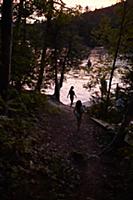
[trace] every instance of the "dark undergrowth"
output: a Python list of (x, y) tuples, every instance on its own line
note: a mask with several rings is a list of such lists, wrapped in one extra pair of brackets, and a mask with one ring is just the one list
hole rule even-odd
[(49, 104), (46, 96), (30, 92), (24, 92), (12, 98), (5, 104), (3, 101), (1, 104), (1, 112), (3, 112), (2, 110), (6, 105), (7, 109), (6, 115), (0, 115), (0, 148), (1, 146), (0, 155), (0, 200), (26, 200), (33, 199), (37, 200), (46, 199), (50, 200), (59, 199), (71, 199), (73, 192), (79, 183), (79, 174), (77, 170), (73, 167), (68, 159), (63, 157), (60, 153), (53, 150), (47, 152), (43, 147), (39, 138), (42, 130), (41, 123), (40, 121), (42, 117), (47, 119), (47, 116), (54, 117), (52, 116), (60, 114), (60, 109)]
[[(7, 103), (4, 103), (1, 99), (0, 106), (1, 115), (0, 118), (0, 200), (76, 200), (108, 200), (132, 200), (133, 164), (133, 149), (128, 145), (124, 145), (115, 152), (105, 154), (98, 158), (97, 157), (87, 160), (88, 156), (93, 152), (95, 157), (112, 139), (113, 135), (106, 133), (100, 127), (96, 127), (91, 121), (87, 122), (85, 121), (82, 125), (83, 131), (79, 132), (80, 133), (75, 132), (75, 124), (72, 123), (73, 115), (71, 108), (67, 107), (67, 111), (65, 111), (66, 107), (55, 105), (46, 96), (32, 92), (23, 92), (20, 94), (13, 90)], [(64, 140), (67, 135), (68, 140)]]

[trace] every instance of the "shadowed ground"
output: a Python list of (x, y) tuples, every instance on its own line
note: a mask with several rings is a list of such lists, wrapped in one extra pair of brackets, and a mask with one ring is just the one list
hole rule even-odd
[(60, 154), (71, 162), (74, 167), (78, 170), (80, 178), (77, 188), (73, 193), (70, 199), (85, 200), (85, 199), (92, 200), (129, 200), (133, 199), (132, 192), (132, 186), (131, 182), (133, 176), (129, 176), (132, 174), (132, 163), (128, 156), (122, 155), (117, 152), (115, 154), (111, 154), (103, 155), (100, 158), (98, 155), (107, 142), (106, 138), (113, 136), (107, 136), (106, 130), (94, 123), (85, 113), (83, 118), (80, 130), (77, 132), (76, 124), (76, 120), (73, 112), (73, 108), (60, 104), (56, 106), (62, 111), (57, 114), (55, 114), (51, 117), (45, 115), (40, 117), (40, 124), (42, 128), (40, 134), (40, 142), (43, 147), (47, 152), (52, 151), (56, 152)]

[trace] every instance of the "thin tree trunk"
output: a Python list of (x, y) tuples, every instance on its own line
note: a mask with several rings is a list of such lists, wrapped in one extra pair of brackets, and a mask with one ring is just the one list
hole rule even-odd
[(123, 30), (123, 25), (125, 20), (126, 12), (126, 1), (123, 1), (123, 6), (124, 6), (123, 10), (123, 14), (120, 27), (119, 36), (117, 43), (116, 49), (114, 57), (113, 65), (112, 66), (112, 70), (110, 75), (109, 86), (107, 94), (106, 105), (106, 110), (105, 108), (106, 112), (107, 112), (109, 104), (110, 94), (111, 89), (112, 81), (114, 74), (115, 68), (116, 70), (115, 66), (118, 54), (121, 41)]
[(54, 94), (55, 98), (59, 103), (60, 101), (60, 89), (59, 84), (57, 78), (55, 81), (55, 89)]
[(58, 78), (58, 74), (57, 65), (54, 66), (55, 74), (55, 87), (54, 94), (55, 98), (59, 103), (60, 99), (60, 87)]
[(65, 70), (66, 62), (71, 50), (71, 41), (69, 44), (69, 48), (63, 62), (62, 67), (61, 75), (60, 80), (60, 88), (62, 88), (64, 79)]
[(11, 64), (12, 46), (12, 1), (10, 0), (4, 0), (3, 2), (2, 9), (2, 13), (1, 36), (2, 43), (1, 48), (1, 59), (0, 74), (0, 94), (2, 97), (2, 98), (6, 100), (7, 96), (7, 92), (9, 84), (11, 71)]
[(47, 35), (49, 35), (50, 31), (51, 24), (51, 20), (53, 15), (54, 4), (53, 0), (51, 0), (47, 3), (49, 4), (49, 8), (48, 13), (46, 17), (47, 19), (46, 24), (46, 28), (44, 34), (44, 40), (42, 54), (41, 59), (41, 63), (40, 67), (39, 74), (36, 86), (36, 90), (39, 91), (41, 90), (41, 86), (44, 78), (44, 72), (46, 61), (46, 56), (47, 46), (47, 42), (48, 38)]
[[(55, 75), (54, 73), (55, 86), (54, 95), (57, 101), (60, 101), (60, 87), (58, 77), (57, 61), (57, 50), (55, 46), (54, 57), (54, 64), (53, 62), (54, 71)], [(56, 42), (55, 45), (56, 47)]]
[[(66, 66), (66, 62), (71, 50), (71, 41), (69, 44), (69, 49), (68, 49), (65, 57), (64, 58), (64, 62), (63, 60), (62, 66), (60, 80), (58, 80), (58, 76), (57, 65), (56, 63), (55, 70), (55, 90), (54, 94), (56, 98), (57, 101), (60, 101), (60, 89), (61, 89), (63, 85), (64, 77)], [(56, 62), (57, 64), (57, 60), (56, 56), (57, 58), (56, 54), (55, 57)]]
[[(65, 69), (65, 62), (64, 60), (62, 67), (61, 75), (60, 80), (60, 85), (59, 83), (60, 88), (62, 88), (64, 79)], [(65, 59), (66, 61), (66, 58)]]
[(41, 86), (43, 81), (44, 73), (45, 64), (46, 56), (46, 51), (47, 47), (46, 49), (45, 45), (42, 51), (42, 54), (40, 67), (38, 79), (36, 86), (36, 90), (39, 91), (41, 90)]

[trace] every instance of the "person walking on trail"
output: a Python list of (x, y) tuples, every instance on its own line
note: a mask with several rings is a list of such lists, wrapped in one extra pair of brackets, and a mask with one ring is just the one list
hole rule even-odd
[(74, 98), (74, 96), (77, 97), (74, 91), (74, 86), (71, 86), (71, 87), (67, 96), (67, 99), (70, 94), (70, 102), (71, 100), (70, 106), (74, 105), (73, 104)]
[(76, 117), (77, 121), (77, 130), (81, 129), (80, 128), (82, 117), (82, 116), (84, 112), (84, 108), (81, 101), (79, 99), (76, 103), (74, 110), (74, 113)]

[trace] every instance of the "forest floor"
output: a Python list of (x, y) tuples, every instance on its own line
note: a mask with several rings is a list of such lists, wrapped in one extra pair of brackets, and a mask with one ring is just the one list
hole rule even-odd
[[(73, 108), (62, 104), (58, 104), (50, 101), (50, 105), (54, 108), (48, 112), (44, 112), (43, 108), (36, 112), (32, 113), (33, 121), (34, 125), (29, 128), (28, 133), (25, 130), (24, 146), (24, 150), (15, 150), (15, 157), (10, 162), (12, 165), (12, 169), (8, 170), (8, 174), (6, 171), (6, 178), (8, 178), (8, 184), (6, 179), (4, 185), (0, 186), (0, 192), (4, 193), (0, 199), (3, 200), (7, 199), (16, 200), (30, 200), (28, 199), (37, 200), (133, 200), (133, 156), (131, 155), (131, 147), (125, 145), (115, 152), (103, 154), (100, 157), (99, 154), (106, 145), (112, 140), (113, 136), (108, 134), (107, 131), (90, 119), (88, 115), (85, 113), (82, 120), (81, 126), (79, 131), (77, 131), (76, 120), (73, 112)], [(2, 172), (0, 174), (0, 183), (2, 178), (4, 179)], [(5, 185), (8, 185), (9, 189), (5, 191)], [(19, 146), (21, 142), (14, 148), (21, 148)], [(6, 170), (10, 167), (8, 162), (8, 167), (6, 163)], [(11, 174), (9, 177), (9, 171)], [(8, 196), (5, 195), (7, 192)]]

